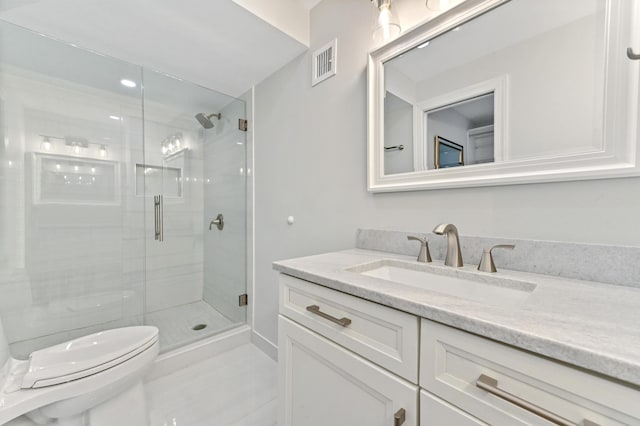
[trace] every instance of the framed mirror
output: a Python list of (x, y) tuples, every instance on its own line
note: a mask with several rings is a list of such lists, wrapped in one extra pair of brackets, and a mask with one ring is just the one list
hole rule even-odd
[(457, 7), (416, 28), (390, 43), (370, 53), (368, 68), (368, 190), (373, 191), (394, 191), (605, 178), (639, 175), (638, 128), (640, 61), (627, 57), (626, 48), (640, 46), (640, 0), (468, 0)]

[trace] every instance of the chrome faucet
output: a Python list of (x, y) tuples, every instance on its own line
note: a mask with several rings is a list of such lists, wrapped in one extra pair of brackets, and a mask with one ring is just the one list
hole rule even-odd
[(461, 254), (460, 246), (457, 228), (452, 224), (439, 224), (433, 229), (433, 233), (440, 235), (447, 234), (447, 251), (445, 261), (445, 266), (461, 267), (463, 266), (463, 262)]

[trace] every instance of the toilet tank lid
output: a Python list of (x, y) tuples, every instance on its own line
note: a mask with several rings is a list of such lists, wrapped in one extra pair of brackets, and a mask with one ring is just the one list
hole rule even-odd
[[(29, 358), (29, 368), (22, 381), (22, 388), (39, 387), (37, 382), (60, 383), (83, 377), (82, 371), (92, 374), (123, 362), (140, 353), (144, 349), (148, 348), (158, 340), (158, 328), (150, 326), (136, 326), (109, 330), (89, 335), (47, 348), (33, 352)], [(65, 379), (71, 376), (74, 379)]]

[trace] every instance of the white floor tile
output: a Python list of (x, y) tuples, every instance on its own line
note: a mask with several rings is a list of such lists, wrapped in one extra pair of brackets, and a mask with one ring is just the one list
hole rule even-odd
[(211, 359), (147, 383), (147, 392), (151, 422), (151, 426), (271, 426), (276, 424), (277, 367), (274, 361), (254, 346), (249, 344), (224, 353)]

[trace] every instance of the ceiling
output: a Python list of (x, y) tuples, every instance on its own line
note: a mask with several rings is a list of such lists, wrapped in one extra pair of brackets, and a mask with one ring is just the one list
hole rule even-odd
[[(237, 97), (306, 50), (306, 46), (238, 5), (231, 0), (192, 0), (188, 2), (172, 0), (0, 0), (0, 19), (4, 20), (88, 49), (168, 74)], [(308, 8), (315, 6), (319, 0), (297, 0)]]

